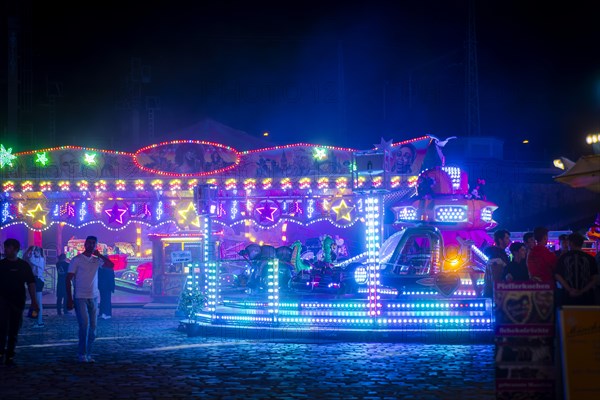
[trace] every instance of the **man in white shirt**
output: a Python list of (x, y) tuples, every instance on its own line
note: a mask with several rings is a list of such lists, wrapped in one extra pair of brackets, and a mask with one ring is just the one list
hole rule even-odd
[[(84, 362), (95, 362), (91, 355), (92, 345), (95, 339), (96, 334), (98, 302), (99, 293), (98, 286), (98, 270), (102, 265), (106, 268), (114, 268), (114, 264), (111, 260), (104, 256), (96, 249), (97, 239), (95, 236), (87, 236), (84, 246), (86, 250), (72, 259), (70, 264), (66, 282), (67, 300), (67, 309), (71, 311), (74, 307), (79, 326), (79, 344), (78, 349), (79, 361)], [(71, 282), (74, 278), (75, 286), (75, 295), (73, 296), (71, 288)]]

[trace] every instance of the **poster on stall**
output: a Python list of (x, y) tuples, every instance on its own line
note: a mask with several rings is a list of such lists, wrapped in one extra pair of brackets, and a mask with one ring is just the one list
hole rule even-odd
[(502, 282), (496, 283), (495, 297), (496, 305), (496, 323), (495, 332), (497, 337), (553, 337), (555, 332), (554, 325), (554, 298), (553, 289), (550, 284), (530, 281), (531, 282)]
[(562, 365), (564, 396), (565, 399), (600, 399), (600, 307), (596, 306), (579, 307), (575, 306), (564, 306), (559, 314), (560, 341), (562, 352)]
[(557, 390), (556, 381), (554, 334), (554, 298), (552, 285), (537, 282), (501, 283), (496, 284), (495, 290), (496, 312), (496, 344), (495, 348), (496, 382), (496, 399), (505, 399), (524, 398), (531, 399), (553, 399)]

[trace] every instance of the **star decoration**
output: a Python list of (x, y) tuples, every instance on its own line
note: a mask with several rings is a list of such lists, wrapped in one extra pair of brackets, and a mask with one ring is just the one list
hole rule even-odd
[(313, 153), (313, 158), (314, 158), (320, 161), (327, 159), (327, 149), (325, 148), (319, 147), (315, 147)]
[(7, 165), (11, 167), (13, 166), (12, 161), (17, 158), (16, 156), (12, 154), (12, 148), (5, 149), (4, 145), (0, 144), (0, 168), (2, 168)]
[[(36, 207), (33, 209), (26, 211), (26, 215), (30, 217), (35, 221), (41, 223), (42, 225), (46, 225), (47, 224), (46, 220), (46, 216), (49, 212), (43, 209), (41, 204), (39, 202)], [(39, 212), (39, 216), (37, 215)]]
[(107, 209), (103, 211), (109, 216), (109, 223), (114, 222), (118, 222), (116, 223), (122, 224), (124, 223), (123, 218), (123, 217), (128, 210), (127, 208), (119, 208), (118, 203), (115, 202), (112, 208), (113, 209)]
[(259, 221), (262, 222), (264, 221), (275, 222), (275, 213), (279, 211), (279, 209), (275, 203), (275, 207), (271, 206), (272, 201), (267, 200), (260, 203), (260, 206), (254, 209), (259, 213), (260, 217)]
[(344, 199), (341, 199), (341, 200), (338, 205), (330, 207), (336, 214), (336, 222), (340, 221), (340, 220), (344, 219), (350, 222), (352, 221), (350, 214), (354, 208), (355, 207), (348, 207)]
[(199, 217), (196, 212), (193, 202), (190, 202), (187, 208), (179, 210), (178, 213), (181, 217), (179, 221), (180, 225), (185, 225), (190, 224), (195, 226), (200, 227)]
[(49, 160), (47, 155), (46, 152), (36, 153), (36, 158), (35, 163), (41, 165), (41, 166), (45, 166), (48, 164)]
[(388, 140), (390, 141), (385, 141), (382, 136), (379, 144), (375, 144), (375, 149), (380, 150), (390, 150), (391, 147), (393, 142), (393, 139)]
[(84, 162), (89, 165), (95, 165), (96, 163), (96, 158), (95, 160), (96, 154), (97, 153), (85, 153), (84, 156)]

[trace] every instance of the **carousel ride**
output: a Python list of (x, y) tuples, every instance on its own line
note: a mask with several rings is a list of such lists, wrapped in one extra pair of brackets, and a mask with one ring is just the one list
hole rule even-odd
[[(268, 328), (277, 330), (347, 332), (493, 332), (492, 301), (482, 296), (486, 258), (481, 249), (493, 243), (487, 231), (497, 225), (492, 216), (497, 206), (476, 190), (469, 191), (467, 174), (456, 167), (439, 166), (424, 170), (397, 191), (373, 187), (363, 182), (377, 182), (377, 176), (386, 174), (385, 167), (379, 172), (370, 165), (366, 170), (361, 170), (361, 156), (369, 157), (368, 163), (375, 163), (378, 155), (383, 167), (387, 156), (384, 150), (364, 154), (355, 154), (353, 164), (358, 165), (353, 174), (354, 190), (348, 204), (363, 206), (356, 219), (361, 224), (364, 248), (352, 255), (343, 238), (325, 231), (318, 239), (319, 246), (315, 248), (315, 238), (295, 239), (290, 245), (279, 245), (251, 243), (238, 252), (243, 261), (233, 266), (231, 261), (221, 260), (208, 269), (197, 287), (207, 293), (203, 305), (189, 314), (188, 324), (226, 328)], [(393, 213), (394, 219), (391, 225), (397, 231), (384, 240), (384, 215), (387, 211)], [(356, 186), (361, 180), (363, 189)]]

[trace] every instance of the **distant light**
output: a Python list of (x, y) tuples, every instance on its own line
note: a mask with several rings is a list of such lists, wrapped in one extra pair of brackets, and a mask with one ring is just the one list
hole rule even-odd
[(600, 142), (600, 134), (590, 134), (592, 135), (587, 135), (586, 140), (587, 144), (595, 144), (599, 142)]
[(269, 135), (269, 132), (265, 131), (264, 133), (263, 131), (263, 136), (266, 137), (270, 136)]
[(565, 168), (563, 161), (560, 159), (555, 159), (553, 162), (554, 166), (562, 170), (566, 169)]
[(523, 144), (527, 144), (530, 142), (528, 141), (530, 140), (526, 139), (522, 141)]

